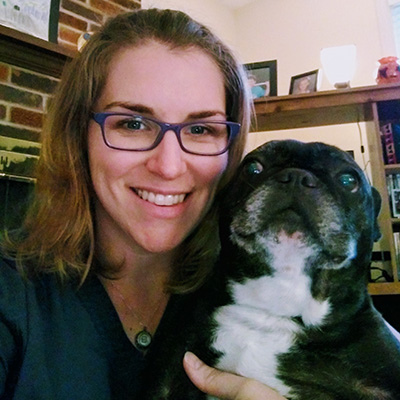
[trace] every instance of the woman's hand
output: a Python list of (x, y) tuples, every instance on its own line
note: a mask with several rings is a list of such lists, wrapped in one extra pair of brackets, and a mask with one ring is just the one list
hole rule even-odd
[(187, 352), (184, 358), (184, 367), (186, 372), (193, 383), (202, 391), (217, 398), (227, 400), (284, 400), (284, 398), (275, 391), (261, 383), (255, 380), (238, 376), (230, 373), (220, 371), (208, 366), (198, 359), (193, 353)]

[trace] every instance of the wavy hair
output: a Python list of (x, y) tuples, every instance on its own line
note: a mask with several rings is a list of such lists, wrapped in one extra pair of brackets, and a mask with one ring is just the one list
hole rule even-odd
[[(3, 246), (17, 261), (19, 268), (28, 273), (55, 272), (62, 278), (77, 277), (82, 283), (92, 269), (99, 268), (95, 262), (95, 242), (93, 200), (95, 196), (90, 177), (88, 161), (87, 136), (90, 114), (105, 85), (110, 63), (117, 52), (123, 48), (138, 46), (150, 41), (156, 41), (174, 48), (199, 48), (213, 58), (223, 74), (226, 94), (226, 110), (230, 120), (242, 124), (241, 133), (230, 149), (228, 165), (219, 184), (218, 191), (228, 182), (242, 158), (250, 117), (250, 104), (245, 73), (229, 48), (225, 45), (206, 27), (193, 20), (183, 12), (170, 10), (148, 9), (121, 14), (108, 20), (101, 29), (92, 36), (79, 55), (67, 65), (51, 105), (42, 135), (42, 148), (37, 170), (37, 181), (32, 202), (23, 226), (17, 235), (9, 235)], [(180, 293), (192, 290), (202, 282), (212, 266), (213, 260), (218, 249), (216, 245), (216, 204), (213, 204), (205, 217), (181, 246), (176, 262), (176, 268), (170, 283), (171, 291)]]

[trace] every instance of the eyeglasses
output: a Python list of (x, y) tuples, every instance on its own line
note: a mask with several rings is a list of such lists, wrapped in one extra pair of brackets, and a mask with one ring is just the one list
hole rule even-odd
[(222, 154), (227, 151), (240, 130), (240, 124), (235, 122), (199, 121), (175, 124), (161, 122), (153, 119), (134, 114), (120, 113), (103, 112), (92, 114), (92, 118), (100, 125), (104, 142), (108, 147), (119, 150), (136, 151), (147, 151), (153, 149), (158, 146), (167, 131), (172, 130), (175, 134), (182, 150), (191, 154), (206, 156), (214, 156)]

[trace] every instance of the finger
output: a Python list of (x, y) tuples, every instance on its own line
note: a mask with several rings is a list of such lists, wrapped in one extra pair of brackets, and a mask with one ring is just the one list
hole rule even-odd
[(184, 358), (184, 367), (186, 372), (193, 383), (202, 391), (220, 399), (231, 400), (283, 400), (283, 397), (273, 390), (255, 380), (245, 378), (229, 373), (223, 372), (208, 366), (196, 357), (193, 353), (187, 352)]

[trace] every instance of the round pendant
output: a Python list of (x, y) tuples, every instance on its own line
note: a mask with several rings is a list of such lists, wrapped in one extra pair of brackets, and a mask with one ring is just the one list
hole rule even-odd
[(152, 337), (150, 333), (144, 328), (142, 331), (138, 332), (138, 333), (135, 338), (135, 344), (138, 349), (143, 350), (147, 349), (150, 345), (152, 341)]

